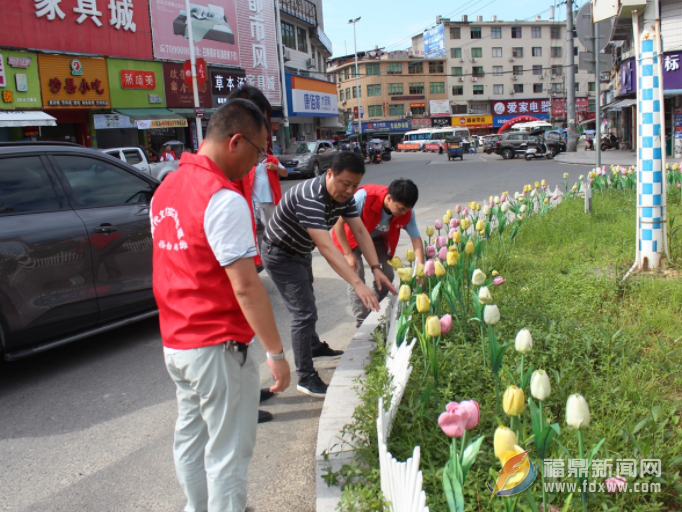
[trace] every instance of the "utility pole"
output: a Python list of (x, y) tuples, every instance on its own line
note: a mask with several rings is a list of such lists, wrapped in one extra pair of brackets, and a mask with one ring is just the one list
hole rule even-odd
[(353, 24), (354, 36), (355, 64), (356, 89), (357, 103), (357, 111), (358, 125), (359, 141), (361, 144), (362, 140), (362, 116), (360, 102), (359, 74), (358, 56), (357, 52), (356, 29), (356, 23), (360, 21), (361, 17), (359, 17), (353, 20), (349, 20), (349, 24)]
[(284, 132), (284, 141), (280, 145), (282, 149), (286, 149), (289, 147), (290, 137), (290, 127), (288, 113), (288, 101), (286, 91), (286, 77), (284, 63), (284, 55), (283, 57), (284, 47), (282, 41), (280, 9), (280, 0), (276, 0), (275, 8), (276, 24), (276, 33), (278, 48), (281, 88)]
[(573, 5), (573, 0), (566, 0), (566, 37), (567, 63), (566, 70), (568, 74), (567, 79), (566, 115), (567, 127), (567, 152), (577, 152), (577, 136), (575, 122), (576, 117), (575, 98), (575, 75), (574, 46)]
[[(190, 6), (190, 1), (186, 0), (185, 2), (188, 36), (190, 51), (190, 57), (192, 80), (194, 103), (195, 109), (199, 109), (200, 105), (196, 67), (195, 49), (193, 36), (192, 17)], [(203, 141), (203, 134), (202, 119), (195, 116), (197, 139), (197, 148), (200, 147)]]

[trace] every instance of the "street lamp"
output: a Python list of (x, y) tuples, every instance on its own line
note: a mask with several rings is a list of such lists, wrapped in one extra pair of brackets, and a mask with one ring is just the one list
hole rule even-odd
[(357, 17), (359, 18), (349, 20), (349, 24), (353, 24), (354, 36), (355, 64), (356, 87), (357, 103), (358, 129), (359, 130), (360, 142), (362, 142), (362, 129), (361, 112), (360, 99), (359, 76), (359, 71), (357, 50), (356, 29), (355, 24), (361, 20), (361, 17)]

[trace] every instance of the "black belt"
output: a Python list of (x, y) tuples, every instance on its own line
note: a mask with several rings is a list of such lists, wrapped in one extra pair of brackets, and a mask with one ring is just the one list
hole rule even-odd
[(265, 239), (265, 241), (269, 246), (276, 247), (276, 248), (293, 256), (301, 256), (300, 254), (293, 250), (287, 247), (273, 243), (267, 239)]
[(245, 352), (248, 350), (249, 344), (240, 342), (232, 341), (227, 341), (225, 344), (226, 350), (232, 351), (235, 352)]

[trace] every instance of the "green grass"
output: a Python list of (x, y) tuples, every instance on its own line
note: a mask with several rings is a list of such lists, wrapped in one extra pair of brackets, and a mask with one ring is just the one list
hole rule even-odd
[[(521, 356), (512, 349), (516, 331), (526, 326), (533, 333), (534, 349), (525, 359), (525, 368), (546, 369), (552, 382), (552, 395), (545, 403), (545, 412), (562, 427), (557, 440), (577, 459), (577, 434), (565, 426), (565, 402), (570, 393), (583, 393), (590, 406), (593, 423), (584, 431), (588, 452), (602, 437), (606, 439), (596, 459), (662, 459), (662, 477), (629, 478), (629, 482), (661, 483), (661, 493), (590, 494), (588, 510), (641, 512), (660, 510), (680, 510), (682, 483), (678, 474), (682, 460), (682, 426), (680, 422), (680, 397), (682, 393), (682, 352), (679, 347), (682, 334), (682, 281), (675, 269), (682, 267), (682, 234), (675, 233), (675, 224), (682, 224), (682, 208), (678, 194), (670, 196), (669, 213), (671, 261), (668, 272), (636, 273), (622, 281), (635, 258), (635, 198), (632, 192), (612, 190), (594, 194), (594, 215), (584, 215), (582, 200), (569, 200), (550, 213), (525, 220), (513, 244), (493, 236), (486, 249), (484, 271), (498, 270), (508, 281), (491, 292), (503, 315), (497, 330), (499, 342), (512, 341), (500, 376), (502, 392), (517, 375)], [(505, 511), (502, 498), (491, 499), (485, 481), (493, 482), (500, 466), (492, 451), (492, 435), (499, 424), (509, 425), (509, 417), (496, 415), (492, 372), (482, 367), (478, 329), (472, 325), (461, 334), (451, 334), (441, 345), (441, 401), (476, 399), (482, 407), (481, 422), (468, 438), (487, 436), (480, 454), (465, 483), (466, 510)], [(421, 353), (415, 348), (413, 372), (387, 446), (398, 460), (409, 458), (415, 445), (421, 446), (425, 490), (431, 511), (448, 511), (442, 488), (442, 469), (448, 457), (449, 439), (439, 430), (433, 397), (424, 396), (430, 382)], [(361, 441), (357, 449), (366, 471), (352, 474), (355, 484), (345, 495), (343, 510), (373, 510), (369, 497), (379, 497), (375, 424), (370, 412), (381, 392), (375, 385), (379, 380), (373, 373), (382, 371), (374, 362), (368, 381), (374, 385), (363, 389), (364, 406), (349, 427)], [(528, 411), (523, 414), (522, 443), (534, 452)], [(555, 441), (548, 458), (569, 458)], [(551, 495), (551, 504), (561, 508), (568, 495)], [(537, 503), (542, 502), (539, 477), (532, 489)], [(524, 495), (519, 498), (516, 510), (531, 510)], [(570, 510), (581, 510), (580, 497), (575, 495)]]

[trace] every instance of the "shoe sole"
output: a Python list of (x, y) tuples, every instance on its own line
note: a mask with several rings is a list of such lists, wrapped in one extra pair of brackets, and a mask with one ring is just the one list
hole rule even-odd
[(300, 385), (297, 385), (297, 391), (310, 396), (320, 398), (325, 398), (326, 396), (326, 392), (324, 393), (315, 392), (308, 389)]
[(328, 360), (340, 358), (343, 354), (338, 354), (340, 355), (335, 355), (333, 356), (329, 355), (313, 356), (313, 359), (318, 360)]

